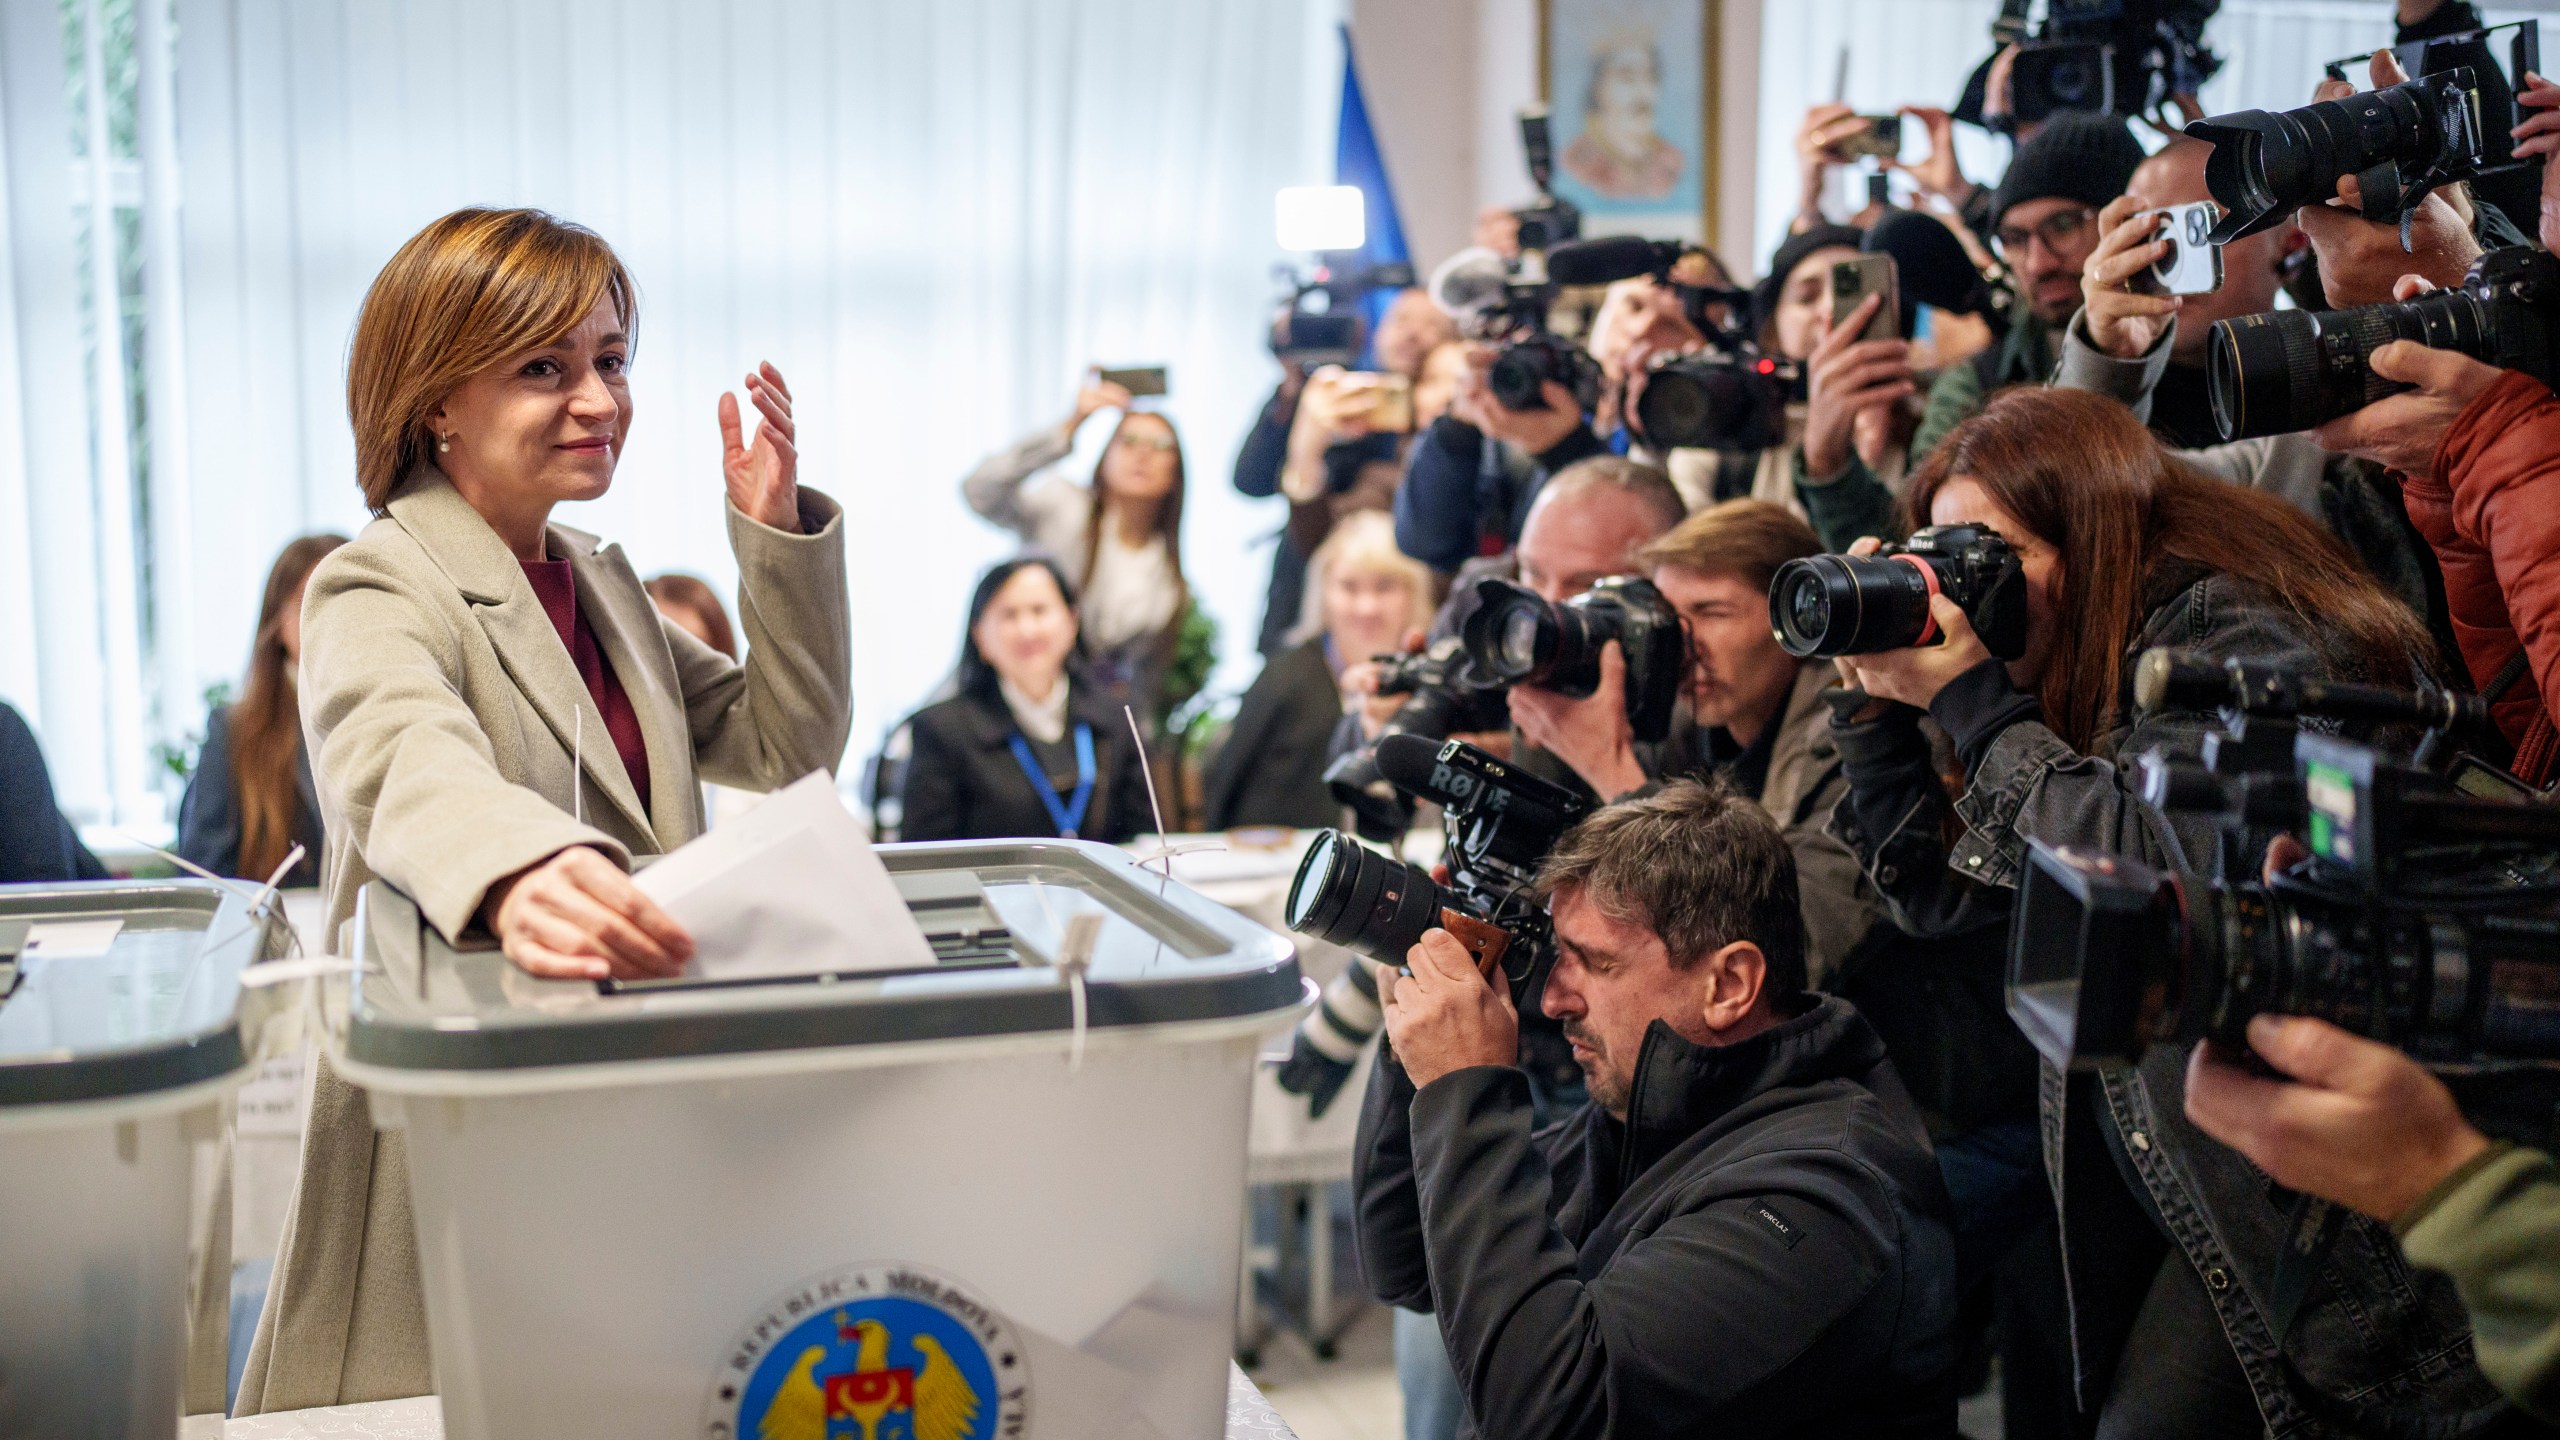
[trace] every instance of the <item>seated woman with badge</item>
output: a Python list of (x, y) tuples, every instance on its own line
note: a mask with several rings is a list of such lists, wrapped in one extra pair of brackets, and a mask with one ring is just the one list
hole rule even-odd
[[(348, 397), (361, 490), (376, 520), (312, 571), (302, 614), (299, 696), (328, 846), (321, 870), (333, 939), (375, 877), (398, 887), (449, 942), (485, 932), (529, 975), (560, 981), (674, 975), (690, 957), (692, 939), (633, 884), (629, 868), (701, 834), (703, 781), (767, 791), (839, 762), (850, 727), (850, 653), (844, 522), (836, 503), (798, 485), (791, 394), (770, 364), (745, 380), (760, 421), (750, 444), (734, 396), (720, 397), (727, 538), (736, 558), (749, 658), (739, 664), (659, 615), (622, 550), (549, 519), (556, 505), (605, 495), (631, 429), (636, 286), (611, 247), (594, 233), (533, 210), (461, 210), (430, 224), (389, 260), (364, 299), (349, 352)], [(375, 1131), (363, 1093), (322, 1064), (315, 1078), (300, 1178), (234, 1414), (243, 1415), (423, 1395), (433, 1389), (402, 1135)], [(708, 490), (663, 499), (710, 512)]]
[(999, 564), (982, 577), (973, 595), (958, 673), (959, 695), (918, 712), (911, 722), (913, 747), (904, 785), (901, 838), (908, 841), (1028, 837), (1086, 839), (1118, 844), (1155, 829), (1144, 767), (1121, 704), (1082, 674), (1077, 603), (1073, 588), (1055, 562), (1027, 556)]

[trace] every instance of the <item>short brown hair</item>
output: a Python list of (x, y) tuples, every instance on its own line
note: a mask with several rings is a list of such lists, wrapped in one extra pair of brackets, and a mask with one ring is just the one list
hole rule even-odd
[(1794, 857), (1777, 825), (1756, 803), (1718, 781), (1681, 780), (1649, 797), (1611, 805), (1592, 814), (1564, 835), (1541, 864), (1536, 892), (1549, 901), (1564, 891), (1579, 891), (1612, 920), (1644, 926), (1662, 939), (1674, 968), (1685, 969), (1721, 946), (1747, 940), (1758, 946), (1766, 961), (1765, 994), (1782, 1001), (1803, 991), (1808, 981)]
[(1686, 505), (1665, 471), (1655, 466), (1620, 456), (1603, 454), (1570, 463), (1548, 478), (1533, 499), (1533, 505), (1563, 499), (1586, 489), (1607, 488), (1628, 496), (1652, 511), (1665, 531), (1679, 524), (1687, 512)]
[(350, 350), (347, 386), (359, 484), (371, 512), (381, 515), (399, 482), (433, 451), (425, 419), (469, 377), (512, 354), (549, 343), (574, 329), (600, 299), (610, 298), (626, 338), (636, 331), (637, 295), (629, 274), (611, 247), (594, 232), (535, 209), (465, 209), (445, 215), (408, 240), (377, 275), (362, 304)]
[(1667, 565), (1708, 575), (1730, 575), (1763, 592), (1785, 562), (1820, 554), (1824, 547), (1806, 521), (1777, 504), (1741, 497), (1701, 509), (1639, 552), (1639, 563), (1647, 570)]

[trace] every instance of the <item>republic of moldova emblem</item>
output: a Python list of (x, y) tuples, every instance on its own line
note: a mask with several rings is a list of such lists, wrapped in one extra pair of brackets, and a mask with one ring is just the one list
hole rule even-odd
[(720, 1440), (1004, 1440), (1024, 1434), (1027, 1367), (1002, 1317), (946, 1279), (912, 1267), (870, 1266), (819, 1277), (796, 1290), (747, 1331), (723, 1368), (706, 1433)]

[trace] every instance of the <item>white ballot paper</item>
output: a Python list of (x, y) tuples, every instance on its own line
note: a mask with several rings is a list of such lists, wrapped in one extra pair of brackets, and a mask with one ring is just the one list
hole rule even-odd
[(936, 962), (931, 948), (861, 827), (839, 800), (831, 777), (823, 769), (804, 777), (750, 810), (640, 870), (634, 881), (692, 935), (697, 950), (684, 974), (708, 979), (932, 967)]

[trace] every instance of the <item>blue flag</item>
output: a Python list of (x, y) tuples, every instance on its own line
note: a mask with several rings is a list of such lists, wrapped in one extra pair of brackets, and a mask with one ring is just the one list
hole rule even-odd
[[(1342, 28), (1344, 75), (1337, 137), (1336, 184), (1355, 186), (1364, 193), (1365, 243), (1349, 263), (1358, 268), (1411, 261), (1386, 166), (1370, 123), (1358, 75), (1352, 40), (1347, 27)], [(1375, 291), (1364, 297), (1361, 306), (1369, 334), (1373, 336), (1393, 296), (1393, 291)], [(1374, 347), (1364, 346), (1363, 367), (1374, 367)]]

